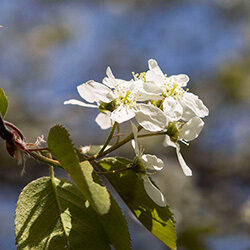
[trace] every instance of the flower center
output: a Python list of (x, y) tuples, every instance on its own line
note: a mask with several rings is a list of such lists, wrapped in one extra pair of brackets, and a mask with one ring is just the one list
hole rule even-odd
[(167, 132), (166, 132), (168, 136), (169, 136), (171, 141), (176, 142), (177, 142), (179, 135), (179, 131), (178, 129), (173, 122), (169, 122), (168, 126), (167, 127)]
[(105, 111), (108, 111), (113, 112), (117, 107), (117, 105), (118, 99), (116, 99), (108, 103), (102, 102), (101, 103), (98, 108), (100, 111), (100, 112), (105, 113)]
[(136, 173), (144, 175), (146, 174), (146, 169), (141, 159), (139, 159), (141, 158), (137, 156), (134, 158), (133, 165), (133, 169), (134, 169)]
[(179, 86), (177, 83), (165, 82), (164, 85), (162, 94), (164, 97), (168, 97), (170, 96), (177, 100), (177, 99), (181, 98), (181, 97), (185, 91), (185, 90), (180, 87)]

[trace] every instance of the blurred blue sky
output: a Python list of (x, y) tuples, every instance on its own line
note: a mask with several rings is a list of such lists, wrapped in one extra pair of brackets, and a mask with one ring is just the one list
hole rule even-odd
[[(198, 79), (204, 78), (216, 70), (222, 63), (240, 56), (244, 53), (247, 43), (245, 35), (246, 25), (245, 20), (229, 20), (207, 1), (189, 1), (179, 4), (158, 3), (150, 5), (135, 7), (134, 5), (113, 3), (99, 4), (79, 2), (55, 1), (45, 3), (32, 1), (1, 0), (0, 21), (5, 27), (0, 36), (0, 46), (2, 50), (0, 73), (2, 78), (6, 78), (7, 84), (15, 84), (17, 88), (22, 88), (22, 93), (30, 97), (28, 101), (38, 105), (49, 105), (64, 98), (69, 98), (75, 91), (76, 85), (93, 78), (100, 81), (104, 75), (106, 66), (110, 65), (117, 76), (130, 78), (132, 71), (144, 71), (147, 67), (147, 59), (156, 58), (167, 74), (185, 72)], [(57, 38), (50, 34), (62, 30), (64, 34)], [(19, 86), (12, 81), (28, 79)]]
[[(72, 138), (85, 137), (86, 141), (100, 142), (102, 133), (94, 122), (95, 112), (73, 106), (63, 106), (63, 101), (72, 98), (80, 99), (76, 91), (76, 86), (90, 79), (101, 81), (105, 74), (106, 67), (111, 66), (116, 77), (130, 79), (132, 71), (139, 72), (147, 70), (147, 59), (155, 58), (165, 73), (170, 74), (187, 73), (191, 79), (189, 87), (192, 92), (199, 94), (210, 110), (210, 116), (205, 120), (206, 125), (201, 137), (195, 145), (198, 151), (197, 162), (201, 159), (199, 155), (206, 155), (201, 172), (206, 168), (214, 167), (206, 171), (217, 171), (219, 165), (228, 157), (229, 166), (226, 172), (237, 169), (242, 162), (246, 161), (249, 148), (249, 100), (229, 100), (225, 92), (218, 82), (218, 76), (224, 65), (236, 62), (249, 54), (249, 21), (240, 6), (226, 5), (229, 1), (146, 1), (139, 1), (135, 4), (130, 1), (63, 1), (1, 0), (0, 17), (0, 24), (4, 26), (0, 31), (0, 77), (1, 87), (5, 89), (11, 101), (9, 116), (14, 120), (22, 119), (28, 121), (34, 117), (42, 124), (41, 134), (48, 130), (49, 126), (58, 121), (66, 124), (72, 131)], [(0, 225), (0, 250), (15, 249), (13, 227), (15, 202), (17, 197), (16, 188), (11, 189), (8, 185), (2, 188), (0, 194), (0, 219), (4, 221), (3, 226)], [(235, 249), (235, 242), (242, 241), (242, 249), (246, 249), (249, 242), (240, 230), (234, 238), (228, 237), (207, 239), (211, 249)], [(239, 180), (240, 191), (244, 196), (242, 203), (249, 197), (249, 188)], [(33, 135), (41, 132), (30, 125), (25, 129)], [(95, 128), (87, 134), (81, 132), (91, 128)], [(250, 86), (247, 80), (244, 86)], [(210, 180), (214, 177), (207, 175)]]

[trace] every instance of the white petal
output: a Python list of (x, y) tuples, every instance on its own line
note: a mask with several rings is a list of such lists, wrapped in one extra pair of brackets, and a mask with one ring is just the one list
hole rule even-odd
[(165, 139), (164, 143), (162, 144), (165, 146), (169, 146), (174, 147), (176, 148), (176, 152), (178, 160), (181, 166), (183, 171), (186, 176), (192, 176), (192, 170), (188, 167), (183, 158), (180, 152), (180, 145), (177, 143), (172, 142), (169, 137), (170, 136), (166, 136)]
[(181, 119), (183, 113), (183, 109), (180, 103), (172, 97), (170, 96), (166, 98), (165, 99), (163, 103), (163, 110), (165, 114), (169, 117), (171, 121), (177, 121)]
[(163, 72), (162, 71), (158, 65), (157, 61), (153, 59), (150, 59), (148, 62), (148, 66), (150, 70), (154, 71), (155, 73), (159, 75), (164, 76)]
[(134, 87), (134, 85), (135, 85), (133, 80), (129, 81), (127, 81), (120, 79), (116, 79), (116, 82), (115, 89), (118, 90), (119, 94), (122, 94), (120, 95), (125, 96), (129, 90), (132, 91), (133, 91)]
[(108, 66), (106, 70), (106, 74), (109, 78), (114, 79), (115, 79), (115, 78), (110, 67)]
[(115, 97), (112, 91), (107, 87), (102, 84), (99, 83), (91, 80), (83, 84), (78, 86), (77, 89), (81, 97), (86, 100), (86, 101), (91, 103), (96, 102), (111, 102)]
[(73, 99), (71, 99), (66, 101), (65, 100), (64, 105), (68, 104), (77, 105), (85, 107), (94, 108), (98, 108), (98, 105), (91, 104), (85, 103), (81, 101)]
[(188, 176), (192, 176), (192, 170), (188, 167), (183, 158), (180, 152), (180, 148), (179, 144), (177, 144), (176, 149), (177, 157), (180, 164), (185, 175)]
[(136, 87), (132, 90), (136, 93), (137, 99), (137, 101), (157, 100), (161, 100), (163, 97), (161, 96), (162, 92), (162, 89), (155, 83), (151, 81), (149, 82), (144, 82), (140, 80), (136, 80), (138, 81), (134, 81), (134, 86)]
[(189, 77), (185, 74), (180, 74), (176, 75), (173, 75), (169, 77), (169, 79), (172, 83), (176, 83), (179, 85), (177, 86), (184, 87), (187, 85), (187, 84), (189, 80)]
[(143, 85), (143, 89), (144, 89), (146, 93), (160, 95), (162, 94), (162, 88), (161, 88), (153, 82), (152, 81), (150, 82), (144, 82)]
[[(147, 93), (153, 95), (162, 95), (163, 90), (162, 89), (161, 85), (159, 83), (158, 85), (156, 81), (146, 81), (148, 82), (144, 82), (143, 85), (143, 90)], [(152, 97), (151, 99), (153, 99)]]
[(132, 145), (133, 149), (134, 148), (136, 155), (139, 155), (140, 150), (139, 149), (137, 137), (138, 135), (138, 130), (134, 123), (132, 121), (131, 123), (132, 131), (134, 136), (134, 140), (131, 141)]
[(108, 114), (103, 113), (99, 113), (96, 118), (95, 120), (97, 124), (102, 128), (100, 129), (107, 129), (111, 127), (112, 127), (112, 120), (110, 119), (110, 115)]
[(166, 204), (166, 200), (164, 196), (158, 188), (154, 185), (153, 184), (148, 177), (149, 176), (144, 176), (143, 178), (144, 182), (144, 186), (145, 190), (148, 195), (157, 205), (161, 207), (165, 207), (167, 203)]
[(114, 88), (116, 84), (116, 80), (112, 72), (110, 67), (107, 67), (106, 72), (107, 78), (106, 76), (103, 80), (103, 83), (107, 86), (111, 88)]
[(200, 117), (202, 118), (208, 115), (209, 113), (209, 111), (207, 107), (203, 104), (202, 100), (199, 99), (198, 96), (188, 92), (185, 92), (181, 101), (182, 104), (185, 112), (193, 113), (188, 110), (189, 109), (191, 109), (194, 113), (195, 115)]
[(204, 122), (199, 117), (195, 117), (190, 120), (181, 128), (179, 132), (179, 136), (180, 138), (186, 140), (184, 141), (189, 141), (193, 140), (198, 137), (204, 125)]
[(157, 72), (150, 70), (148, 72), (147, 70), (145, 77), (147, 82), (152, 82), (156, 83), (157, 86), (162, 87), (164, 84), (165, 77), (162, 72), (162, 74), (155, 73)]
[(191, 119), (196, 116), (195, 112), (187, 106), (181, 102), (181, 104), (183, 108), (183, 113), (181, 118), (183, 119), (181, 120), (187, 121)]
[(167, 122), (167, 118), (163, 112), (163, 111), (156, 107), (152, 105), (148, 104), (139, 104), (136, 109), (135, 112), (136, 112), (136, 116), (135, 117), (138, 123), (145, 129), (153, 132), (154, 131), (160, 131), (164, 130), (168, 121)]
[(117, 122), (120, 123), (127, 121), (131, 119), (135, 116), (135, 113), (133, 109), (125, 105), (120, 105), (118, 108), (111, 113), (111, 118), (112, 120)]
[(170, 138), (167, 134), (163, 143), (163, 146), (167, 147), (170, 146), (176, 148), (176, 144), (170, 140)]
[(159, 171), (160, 170), (164, 167), (164, 165), (163, 161), (159, 158), (158, 159), (155, 155), (145, 154), (143, 156), (142, 154), (142, 159), (144, 163), (144, 165), (146, 168), (146, 169)]

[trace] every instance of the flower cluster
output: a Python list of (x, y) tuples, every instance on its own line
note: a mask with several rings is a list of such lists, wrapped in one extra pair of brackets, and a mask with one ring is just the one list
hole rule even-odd
[[(189, 78), (187, 75), (183, 74), (168, 76), (162, 72), (156, 60), (150, 59), (148, 62), (149, 69), (145, 72), (138, 74), (133, 73), (133, 78), (128, 81), (115, 78), (109, 66), (106, 71), (106, 75), (101, 84), (92, 80), (78, 86), (77, 89), (79, 94), (86, 102), (73, 99), (64, 102), (64, 104), (70, 104), (79, 105), (85, 107), (98, 108), (100, 112), (96, 118), (97, 124), (103, 129), (110, 128), (115, 123), (122, 123), (133, 118), (146, 130), (150, 132), (165, 132), (166, 136), (164, 142), (164, 146), (171, 146), (176, 148), (177, 157), (185, 175), (190, 176), (192, 172), (185, 162), (180, 152), (180, 146), (179, 141), (186, 144), (197, 137), (201, 131), (204, 125), (202, 118), (208, 115), (209, 111), (197, 95), (189, 92), (186, 88)], [(141, 161), (145, 161), (147, 155), (140, 155), (137, 145), (135, 149), (137, 157), (140, 157)], [(153, 160), (159, 163), (158, 168), (162, 168), (162, 162), (158, 158)], [(134, 134), (136, 129), (132, 126)]]

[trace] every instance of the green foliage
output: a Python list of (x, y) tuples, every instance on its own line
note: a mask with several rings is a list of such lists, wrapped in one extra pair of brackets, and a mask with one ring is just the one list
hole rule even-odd
[[(120, 208), (112, 197), (110, 194), (111, 204), (110, 208), (108, 212), (100, 216), (100, 221), (102, 224), (107, 235), (116, 249), (122, 250), (126, 250), (131, 248), (130, 238), (128, 230), (126, 221), (122, 213)], [(106, 190), (106, 188), (99, 185), (100, 183), (99, 177), (94, 173), (93, 174), (93, 169), (91, 165), (86, 161), (80, 163), (83, 172), (87, 182), (90, 192), (96, 201), (98, 198), (99, 206), (103, 204), (105, 197), (102, 190), (100, 190), (100, 187)], [(94, 183), (93, 179), (96, 181)], [(95, 183), (98, 182), (99, 184)]]
[(75, 182), (85, 198), (86, 197), (89, 202), (91, 207), (98, 213), (98, 217), (102, 228), (104, 228), (105, 236), (114, 247), (116, 249), (123, 250), (127, 250), (131, 249), (131, 243), (126, 221), (119, 207), (106, 188), (100, 184), (102, 184), (98, 176), (93, 172), (93, 168), (88, 161), (79, 162), (77, 154), (73, 146), (68, 133), (62, 126), (57, 125), (50, 130), (48, 141), (48, 145), (54, 156), (59, 160), (63, 167), (70, 175)]
[(129, 233), (127, 223), (123, 214), (120, 208), (112, 196), (111, 197), (111, 207), (108, 213), (100, 216), (99, 215), (100, 221), (109, 239), (111, 244), (113, 245), (115, 249), (120, 250), (130, 250), (131, 248), (131, 242)]
[[(43, 177), (28, 184), (23, 190), (19, 197), (17, 205), (15, 222), (16, 230), (16, 239), (17, 249), (49, 249), (53, 250), (70, 249), (102, 250), (111, 249), (110, 245), (110, 241), (103, 226), (103, 222), (107, 223), (108, 216), (102, 221), (102, 216), (96, 213), (88, 203), (77, 187), (69, 182), (58, 179), (52, 179), (48, 177)], [(128, 240), (127, 245), (123, 246), (123, 242), (119, 242), (119, 231), (114, 235), (117, 236), (116, 242), (112, 238), (115, 249), (130, 249)], [(112, 202), (112, 210), (116, 211), (116, 204)], [(118, 213), (118, 223), (125, 224), (121, 221)], [(116, 225), (114, 216), (112, 223)], [(110, 230), (115, 231), (110, 224)], [(126, 233), (123, 237), (127, 240)], [(119, 243), (121, 247), (116, 247)], [(120, 233), (124, 233), (123, 229)]]
[[(155, 236), (172, 249), (176, 249), (176, 233), (173, 216), (168, 206), (164, 208), (159, 206), (152, 201), (145, 191), (142, 178), (138, 176), (134, 170), (130, 168), (130, 170), (108, 174), (105, 175), (110, 182), (122, 198), (127, 205), (135, 215), (147, 229), (155, 235)], [(103, 170), (111, 171), (113, 170), (122, 169), (130, 166), (131, 163), (132, 162), (124, 158), (115, 158), (107, 158), (99, 161), (99, 167)]]
[(79, 188), (83, 194), (87, 199), (95, 210), (101, 214), (107, 214), (110, 208), (110, 197), (107, 189), (94, 181), (92, 175), (93, 169), (89, 162), (85, 161), (80, 164), (77, 154), (73, 146), (72, 142), (66, 129), (60, 125), (56, 125), (50, 130), (48, 138), (48, 146), (51, 151), (55, 157), (59, 160), (63, 167), (70, 175)]
[(0, 90), (0, 112), (2, 116), (3, 117), (4, 117), (7, 111), (8, 105), (8, 100), (6, 95), (3, 89), (1, 87)]

